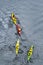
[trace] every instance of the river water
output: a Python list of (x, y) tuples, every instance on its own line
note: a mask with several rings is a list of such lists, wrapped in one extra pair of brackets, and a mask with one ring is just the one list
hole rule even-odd
[[(0, 65), (27, 65), (25, 64), (30, 65), (32, 64), (33, 65), (39, 64), (37, 65), (43, 65), (43, 0), (1, 0), (0, 3)], [(15, 25), (9, 21), (10, 17), (8, 16), (10, 16), (13, 11), (18, 18), (19, 18), (21, 25), (23, 28), (23, 30), (26, 36), (24, 36), (28, 38), (25, 38), (29, 40), (29, 42), (27, 41), (22, 41), (22, 45), (20, 47), (23, 51), (23, 53), (22, 54), (18, 54), (18, 58), (16, 59), (15, 60), (16, 55), (15, 52), (15, 48), (12, 46), (16, 44), (15, 43), (17, 40), (15, 33), (16, 32)], [(32, 58), (33, 63), (29, 62), (30, 63), (26, 63), (26, 60), (24, 59), (26, 56), (25, 57), (27, 49), (31, 46), (29, 45), (34, 45), (34, 53), (32, 57), (33, 59)], [(27, 48), (24, 48), (25, 45)]]

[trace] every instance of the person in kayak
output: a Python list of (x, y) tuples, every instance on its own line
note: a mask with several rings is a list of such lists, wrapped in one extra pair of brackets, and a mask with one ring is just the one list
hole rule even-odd
[(12, 22), (16, 25), (17, 23), (20, 24), (20, 23), (19, 19), (15, 16), (14, 12), (12, 12), (11, 15)]
[(27, 52), (27, 62), (31, 61), (31, 57), (33, 53), (34, 48), (33, 44)]
[(21, 36), (22, 30), (22, 29), (19, 24), (16, 24), (16, 27), (17, 33), (20, 37)]
[(18, 39), (15, 46), (16, 56), (17, 56), (19, 51), (20, 45), (20, 40)]

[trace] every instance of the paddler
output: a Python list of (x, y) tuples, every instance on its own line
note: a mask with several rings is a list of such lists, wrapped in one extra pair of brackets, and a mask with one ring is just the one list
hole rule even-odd
[(15, 15), (13, 11), (11, 14), (12, 23), (13, 22), (16, 26), (17, 23), (20, 24), (19, 20)]
[(17, 33), (20, 37), (21, 36), (22, 30), (19, 24), (16, 24), (16, 27)]
[(18, 39), (15, 46), (16, 54), (17, 56), (19, 51), (20, 45), (20, 40)]
[(28, 63), (31, 59), (32, 53), (33, 55), (34, 46), (32, 45), (28, 51), (27, 54), (27, 61)]

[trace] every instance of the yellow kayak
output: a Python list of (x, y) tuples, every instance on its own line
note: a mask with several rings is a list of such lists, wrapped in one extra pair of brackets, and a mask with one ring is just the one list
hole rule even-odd
[(19, 51), (20, 45), (20, 40), (18, 39), (16, 43), (15, 50), (16, 48), (16, 54), (17, 56)]
[(14, 13), (11, 13), (11, 18), (14, 24), (16, 25), (17, 21), (16, 17), (15, 17)]
[(27, 57), (28, 61), (30, 60), (33, 53), (34, 46), (32, 45), (28, 51), (27, 53)]

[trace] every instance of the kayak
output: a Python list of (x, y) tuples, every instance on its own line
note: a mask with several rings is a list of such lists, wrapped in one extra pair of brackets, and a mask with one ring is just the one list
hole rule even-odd
[(19, 51), (20, 45), (20, 40), (18, 39), (15, 46), (16, 54), (17, 56)]
[(14, 24), (16, 25), (17, 21), (16, 17), (15, 17), (14, 13), (11, 13), (11, 18)]
[(27, 59), (29, 62), (33, 53), (34, 46), (32, 45), (28, 51), (27, 54)]
[(22, 30), (19, 24), (16, 24), (16, 27), (17, 33), (20, 37), (21, 36)]

